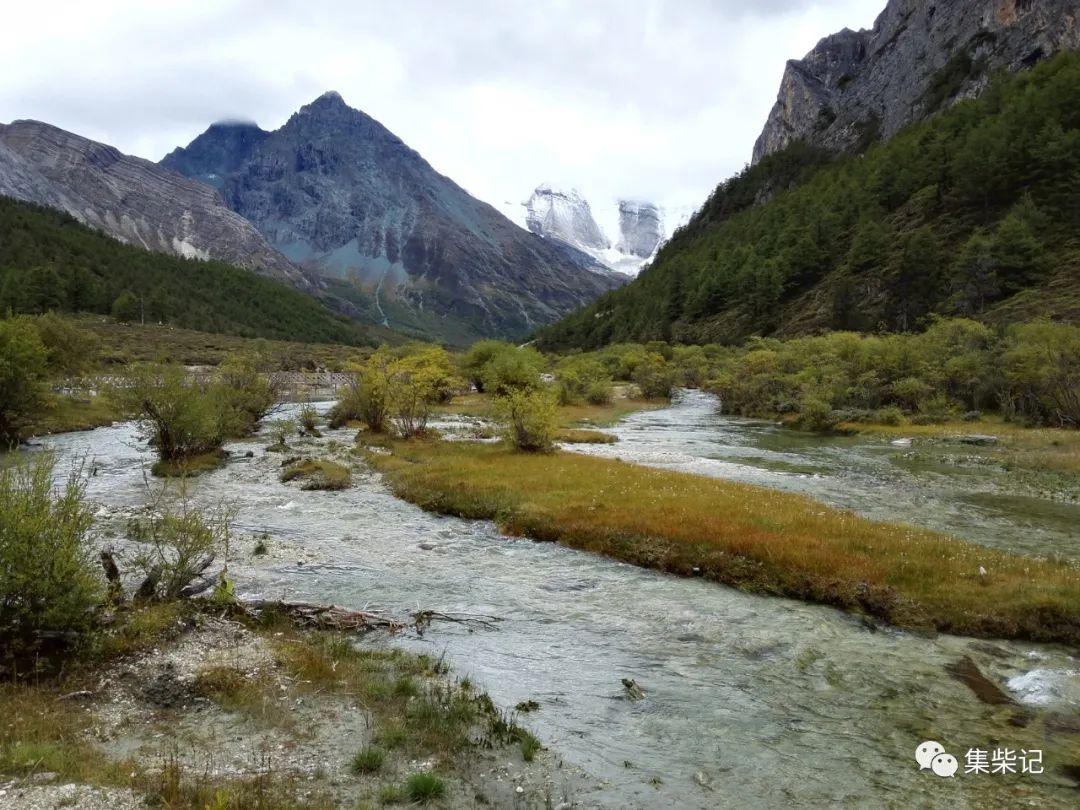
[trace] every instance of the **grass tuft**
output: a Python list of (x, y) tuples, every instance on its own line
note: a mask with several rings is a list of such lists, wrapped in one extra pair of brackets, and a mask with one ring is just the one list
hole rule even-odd
[(361, 749), (356, 753), (351, 761), (350, 766), (353, 773), (359, 775), (371, 774), (379, 771), (383, 766), (385, 761), (386, 755), (382, 749), (372, 746), (368, 746)]
[(306, 491), (321, 490), (334, 491), (346, 489), (351, 485), (351, 475), (348, 468), (336, 462), (325, 460), (314, 460), (306, 459), (291, 464), (285, 468), (281, 475), (281, 481), (286, 482), (298, 479), (302, 481), (301, 489)]
[(446, 792), (446, 786), (443, 780), (431, 773), (415, 773), (407, 779), (405, 785), (405, 793), (411, 801), (418, 803), (427, 802), (444, 796)]

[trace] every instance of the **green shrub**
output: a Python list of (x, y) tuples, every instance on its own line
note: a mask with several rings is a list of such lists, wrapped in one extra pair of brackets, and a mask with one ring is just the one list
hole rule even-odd
[(536, 390), (542, 386), (541, 377), (546, 365), (543, 356), (531, 347), (515, 347), (507, 344), (487, 361), (481, 371), (483, 385), (481, 390), (496, 396), (502, 396), (514, 390)]
[(42, 403), (47, 360), (47, 351), (30, 319), (25, 317), (0, 320), (0, 448), (18, 441), (19, 433)]
[(113, 302), (111, 308), (111, 313), (113, 318), (122, 323), (134, 322), (141, 319), (141, 313), (142, 309), (140, 301), (131, 291), (124, 290)]
[(222, 363), (211, 382), (202, 382), (177, 365), (147, 365), (135, 367), (126, 379), (113, 387), (111, 394), (134, 417), (142, 420), (145, 436), (156, 449), (162, 462), (175, 466), (183, 462), (217, 453), (226, 438), (249, 435), (276, 402), (276, 391), (249, 357), (232, 356)]
[(242, 437), (251, 434), (262, 419), (272, 410), (278, 400), (278, 393), (266, 374), (260, 372), (254, 358), (246, 355), (230, 355), (218, 366), (210, 394), (220, 400), (223, 434), (230, 437)]
[(456, 374), (452, 358), (444, 348), (427, 344), (410, 344), (400, 351), (401, 355), (393, 365), (395, 372), (399, 374), (422, 375), (428, 388), (428, 396), (433, 403), (440, 404), (449, 403), (455, 394), (463, 388), (464, 383)]
[(269, 426), (272, 443), (271, 447), (279, 450), (287, 447), (287, 439), (295, 432), (296, 427), (291, 420), (283, 419), (276, 419), (271, 422)]
[(559, 405), (579, 404), (584, 400), (594, 404), (605, 404), (611, 401), (612, 395), (611, 377), (602, 363), (594, 358), (577, 356), (565, 359), (555, 368), (556, 391)]
[(909, 376), (899, 380), (892, 384), (890, 394), (898, 405), (908, 411), (916, 411), (921, 409), (926, 401), (933, 393), (933, 389), (930, 384), (921, 379)]
[(893, 426), (901, 425), (903, 418), (903, 413), (896, 405), (891, 405), (875, 410), (875, 421), (881, 424)]
[(154, 583), (142, 597), (146, 599), (174, 599), (180, 596), (183, 588), (204, 572), (214, 558), (221, 554), (227, 554), (235, 510), (223, 504), (213, 509), (197, 509), (188, 499), (185, 491), (181, 488), (179, 504), (166, 503), (167, 493), (162, 489), (156, 502), (149, 505), (144, 516), (129, 523), (129, 534), (138, 544), (137, 550), (130, 555), (129, 562), (145, 576), (144, 583)]
[(553, 449), (557, 425), (555, 404), (550, 395), (545, 392), (533, 392), (520, 390), (510, 392), (498, 400), (497, 411), (501, 419), (505, 424), (505, 435), (519, 450), (530, 452), (549, 452)]
[(1080, 428), (1080, 326), (1040, 320), (1010, 328), (1003, 343), (1000, 361), (1003, 380), (999, 397), (1006, 417), (1034, 423)]
[(297, 418), (297, 421), (302, 431), (309, 435), (318, 435), (318, 431), (317, 427), (318, 421), (318, 415), (314, 407), (309, 404), (303, 404), (299, 410)]
[(350, 381), (339, 394), (339, 398), (329, 413), (329, 423), (332, 428), (341, 427), (351, 421), (362, 421), (371, 433), (381, 433), (386, 430), (391, 416), (391, 369), (395, 362), (385, 350), (380, 349), (374, 353), (362, 367), (355, 369)]
[(484, 392), (485, 379), (485, 370), (489, 362), (500, 353), (515, 348), (510, 344), (500, 340), (487, 339), (476, 342), (471, 346), (462, 359), (460, 368), (467, 380), (480, 392)]
[(92, 559), (93, 508), (85, 497), (85, 481), (78, 470), (72, 473), (63, 487), (53, 490), (54, 457), (45, 452), (0, 469), (0, 645), (9, 666), (27, 656), (49, 651), (42, 646), (51, 640), (67, 642), (66, 633), (77, 636), (92, 627), (93, 611), (103, 598), (104, 589)]
[(88, 370), (96, 359), (100, 349), (100, 340), (94, 333), (77, 327), (64, 318), (51, 311), (34, 319), (34, 325), (47, 352), (47, 363), (51, 372), (69, 375), (80, 374)]
[(426, 351), (415, 352), (391, 363), (387, 370), (387, 400), (393, 424), (401, 437), (406, 439), (423, 435), (427, 429), (427, 425), (436, 404), (446, 402), (458, 386), (451, 374), (448, 354), (440, 348)]
[(647, 398), (669, 398), (675, 385), (675, 371), (660, 354), (650, 353), (636, 367), (633, 374), (634, 381), (639, 387), (643, 396)]
[(823, 398), (813, 395), (809, 395), (801, 399), (797, 421), (798, 426), (804, 430), (816, 432), (827, 432), (833, 430), (841, 420), (838, 412), (832, 409), (829, 403)]
[(162, 461), (175, 462), (214, 452), (220, 448), (224, 439), (224, 432), (221, 403), (206, 386), (189, 377), (183, 368), (176, 366), (158, 366), (148, 365), (135, 368), (126, 381), (114, 389), (114, 395), (121, 400), (134, 415), (142, 420), (144, 435), (156, 449)]

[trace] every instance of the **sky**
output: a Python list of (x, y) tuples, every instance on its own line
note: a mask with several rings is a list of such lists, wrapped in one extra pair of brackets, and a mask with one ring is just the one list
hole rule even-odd
[(602, 224), (609, 228), (617, 198), (647, 199), (673, 209), (698, 206), (718, 182), (743, 168), (775, 99), (786, 60), (804, 55), (822, 37), (843, 28), (870, 27), (885, 0), (381, 0), (97, 0), (11, 3), (0, 39), (0, 123), (22, 118), (40, 119), (153, 161), (193, 139), (212, 122), (225, 119), (253, 120), (265, 129), (277, 128), (297, 109), (327, 90), (339, 91), (347, 103), (378, 119), (443, 173), (475, 195), (507, 211), (515, 209), (541, 181), (582, 190)]

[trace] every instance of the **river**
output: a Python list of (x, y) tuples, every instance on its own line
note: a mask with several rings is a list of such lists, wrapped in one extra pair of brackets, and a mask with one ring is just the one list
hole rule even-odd
[[(1058, 765), (1080, 765), (1080, 664), (1073, 651), (1051, 646), (874, 630), (838, 611), (784, 599), (754, 596), (703, 581), (675, 578), (559, 546), (501, 536), (489, 522), (433, 516), (392, 496), (376, 475), (357, 463), (353, 487), (343, 492), (306, 492), (278, 480), (281, 456), (264, 452), (265, 437), (231, 445), (232, 461), (191, 484), (191, 497), (205, 505), (224, 499), (237, 508), (237, 528), (242, 534), (269, 533), (272, 552), (266, 560), (238, 554), (230, 564), (241, 594), (304, 599), (405, 613), (417, 608), (499, 615), (498, 629), (472, 632), (458, 625), (436, 625), (422, 638), (401, 634), (389, 642), (447, 656), (457, 674), (468, 675), (505, 708), (532, 698), (541, 708), (523, 719), (541, 741), (606, 784), (581, 800), (589, 806), (658, 807), (880, 805), (978, 807), (1017, 804), (1075, 806), (1079, 793)], [(614, 428), (621, 442), (589, 451), (801, 491), (879, 518), (915, 520), (983, 542), (1023, 551), (1059, 544), (1077, 552), (1076, 524), (993, 510), (984, 513), (963, 499), (963, 476), (942, 491), (939, 472), (908, 471), (873, 443), (786, 437), (767, 425), (717, 417), (709, 399), (691, 392), (665, 410), (635, 414)], [(88, 491), (106, 528), (121, 529), (125, 515), (146, 500), (144, 472), (152, 457), (130, 423), (47, 439), (64, 468), (83, 459), (92, 463)], [(1044, 774), (963, 774), (967, 749), (1043, 749)], [(943, 669), (966, 655), (990, 678), (1010, 691), (1020, 707), (987, 706)], [(961, 771), (951, 780), (917, 769), (914, 750), (925, 739), (937, 740), (960, 760)], [(311, 443), (322, 451), (342, 453), (353, 433), (341, 429)], [(621, 678), (634, 678), (647, 694), (640, 702), (625, 699)]]

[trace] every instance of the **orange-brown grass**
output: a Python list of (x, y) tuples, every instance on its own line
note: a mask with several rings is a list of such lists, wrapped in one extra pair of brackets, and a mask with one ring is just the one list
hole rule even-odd
[(370, 455), (370, 462), (383, 472), (396, 494), (433, 512), (496, 520), (505, 533), (553, 541), (670, 573), (699, 576), (750, 591), (794, 597), (867, 613), (902, 627), (929, 628), (970, 635), (1070, 642), (1080, 642), (1080, 568), (1075, 563), (1014, 556), (920, 528), (875, 522), (796, 494), (569, 453), (538, 455), (516, 452), (503, 445), (426, 441), (390, 443), (392, 455)]

